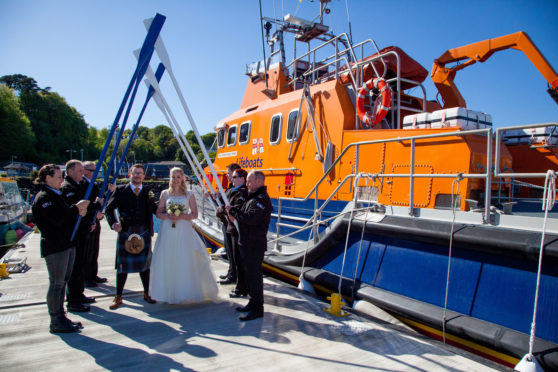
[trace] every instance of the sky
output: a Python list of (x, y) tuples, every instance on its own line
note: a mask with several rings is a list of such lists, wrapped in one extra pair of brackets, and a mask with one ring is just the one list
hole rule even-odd
[[(161, 33), (172, 63), (173, 70), (200, 134), (211, 132), (217, 123), (239, 108), (247, 80), (245, 65), (262, 59), (259, 0), (173, 0), (0, 0), (0, 75), (23, 74), (35, 79), (40, 87), (50, 87), (81, 113), (88, 124), (97, 128), (109, 128), (113, 122), (136, 65), (132, 52), (140, 47), (146, 35), (143, 20), (160, 13), (167, 17)], [(396, 44), (430, 72), (433, 60), (448, 49), (524, 30), (554, 68), (558, 71), (558, 0), (472, 0), (468, 1), (390, 0), (331, 0), (325, 22), (334, 33), (348, 32), (350, 23), (354, 42), (373, 39), (380, 48)], [(558, 105), (548, 96), (546, 81), (522, 52), (507, 50), (495, 54), (485, 63), (478, 63), (459, 72), (455, 80), (470, 109), (491, 113), (495, 126), (505, 126), (558, 121)], [(261, 0), (263, 16), (279, 18), (288, 13), (311, 20), (318, 14), (318, 1), (302, 0)], [(161, 85), (164, 95), (185, 132), (191, 129), (168, 76), (164, 76)], [(148, 106), (141, 125), (152, 127), (167, 122), (154, 103)], [(143, 83), (138, 92), (128, 126), (133, 124), (145, 99), (146, 89)], [(436, 99), (436, 90), (429, 77), (424, 83), (428, 99)], [(155, 55), (150, 66), (156, 68), (158, 61)]]

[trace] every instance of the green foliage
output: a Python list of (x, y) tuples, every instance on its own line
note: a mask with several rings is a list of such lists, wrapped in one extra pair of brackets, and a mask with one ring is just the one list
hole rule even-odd
[[(97, 160), (109, 134), (109, 128), (97, 129), (88, 125), (81, 114), (56, 92), (51, 92), (49, 87), (41, 89), (35, 79), (20, 74), (0, 76), (0, 137), (2, 141), (0, 147), (0, 161), (17, 155), (17, 161), (33, 162), (39, 165), (50, 163), (64, 163), (68, 160), (70, 149), (74, 158), (80, 158), (83, 148), (83, 160)], [(159, 125), (151, 129), (140, 126), (137, 131), (127, 155), (128, 162), (180, 161), (189, 164), (170, 128), (164, 125)], [(185, 136), (198, 159), (203, 159), (202, 152), (193, 132), (189, 131)], [(131, 134), (131, 129), (126, 129), (119, 145), (118, 154), (122, 154)], [(202, 136), (203, 145), (208, 149), (213, 144), (216, 134), (209, 133)], [(113, 138), (107, 152), (107, 161), (114, 147)]]
[(13, 154), (20, 159), (27, 159), (35, 157), (34, 145), (36, 141), (35, 136), (31, 128), (30, 121), (22, 110), (21, 110), (18, 97), (14, 94), (13, 90), (4, 85), (0, 84), (0, 138), (2, 139), (0, 145), (0, 159), (9, 159)]

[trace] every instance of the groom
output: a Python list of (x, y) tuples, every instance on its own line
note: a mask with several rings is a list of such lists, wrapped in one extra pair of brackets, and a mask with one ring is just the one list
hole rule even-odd
[[(112, 229), (118, 233), (116, 260), (117, 275), (116, 280), (116, 295), (113, 302), (109, 308), (115, 311), (122, 303), (122, 294), (128, 273), (139, 272), (144, 290), (144, 300), (149, 303), (156, 303), (148, 294), (149, 284), (151, 253), (151, 240), (153, 233), (153, 215), (156, 211), (156, 204), (142, 184), (145, 177), (145, 170), (142, 164), (134, 164), (130, 170), (130, 183), (118, 186), (108, 202), (106, 209), (106, 218)], [(136, 237), (143, 237), (143, 250), (132, 249), (132, 244), (138, 246)], [(114, 214), (117, 210), (119, 214), (119, 218)]]

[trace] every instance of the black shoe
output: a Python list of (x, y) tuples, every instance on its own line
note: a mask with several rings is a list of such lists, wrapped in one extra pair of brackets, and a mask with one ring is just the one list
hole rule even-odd
[(244, 316), (240, 316), (239, 319), (241, 321), (248, 321), (253, 320), (258, 318), (262, 318), (264, 316), (263, 312), (254, 312), (250, 311), (249, 313)]
[(235, 284), (236, 282), (229, 278), (227, 278), (227, 279), (219, 281), (220, 284), (225, 285), (231, 284)]
[(50, 327), (50, 333), (70, 333), (77, 332), (80, 330), (79, 326), (75, 325), (71, 324), (51, 324)]
[(247, 294), (234, 291), (233, 291), (229, 293), (229, 297), (232, 298), (242, 298), (247, 297)]
[(68, 324), (72, 326), (77, 327), (80, 329), (82, 329), (84, 328), (81, 322), (77, 321), (77, 322), (72, 321), (66, 317), (64, 315), (64, 321)]
[(227, 279), (228, 277), (228, 275), (226, 274), (222, 274), (224, 275), (219, 275), (219, 278), (222, 279)]
[(240, 307), (240, 306), (235, 308), (236, 311), (239, 312), (250, 312), (250, 308), (247, 304), (246, 306)]
[(70, 312), (88, 312), (90, 311), (90, 307), (80, 303), (78, 304), (68, 304), (67, 306), (67, 310)]
[(97, 287), (97, 283), (94, 281), (84, 281), (84, 286), (88, 288), (95, 287)]
[(99, 283), (104, 283), (108, 282), (108, 279), (106, 278), (102, 278), (97, 276), (96, 278), (95, 276), (94, 282)]
[(82, 304), (96, 303), (94, 302), (96, 302), (95, 298), (92, 297), (82, 296), (80, 300)]

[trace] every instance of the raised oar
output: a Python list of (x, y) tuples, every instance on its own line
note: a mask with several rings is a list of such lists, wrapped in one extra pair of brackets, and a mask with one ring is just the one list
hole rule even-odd
[[(125, 161), (127, 153), (132, 142), (134, 138), (142, 118), (148, 104), (155, 91), (149, 84), (148, 87), (148, 91), (146, 99), (144, 104), (141, 110), (137, 120), (133, 127), (132, 131), (121, 156), (121, 160), (115, 168), (114, 173), (115, 175), (114, 180), (116, 180), (116, 175), (118, 175)], [(156, 80), (160, 81), (165, 69), (163, 65), (159, 64), (158, 68), (155, 74)], [(104, 199), (103, 205), (101, 210), (103, 210), (110, 196), (110, 190), (108, 190)]]
[[(228, 207), (230, 203), (222, 187), (221, 183), (217, 181), (218, 177), (205, 147), (197, 129), (195, 122), (190, 112), (173, 73), (169, 57), (161, 37), (159, 36), (155, 44), (155, 50), (159, 58), (164, 65), (171, 79), (186, 114), (199, 144), (205, 159), (216, 182), (219, 192), (225, 203)], [(144, 22), (145, 26), (149, 26), (148, 22)]]
[[(202, 168), (198, 174), (197, 166), (192, 159), (189, 153), (185, 148), (184, 143), (186, 143), (188, 147), (189, 145), (186, 139), (181, 137), (176, 131), (175, 126), (172, 122), (168, 115), (161, 98), (157, 92), (154, 96), (154, 101), (155, 101), (165, 117), (176, 139), (185, 155), (188, 162), (191, 168), (195, 174), (199, 181), (203, 178), (199, 173), (203, 174), (204, 179), (206, 179), (206, 176)], [(210, 204), (216, 212), (215, 200), (211, 199), (211, 203)], [(216, 191), (210, 185), (212, 192)], [(193, 158), (197, 160), (194, 154)], [(192, 147), (189, 147), (190, 152)], [(220, 202), (217, 200), (218, 204)]]
[[(133, 87), (137, 82), (137, 81), (142, 79), (154, 51), (154, 46), (165, 21), (166, 17), (157, 13), (151, 22), (146, 37), (142, 46), (138, 63), (129, 84), (108, 135), (106, 142), (100, 155), (94, 172), (92, 176), (92, 181), (97, 178), (102, 162), (106, 155), (110, 143), (114, 135), (116, 128)], [(81, 221), (81, 217), (79, 214), (71, 236), (71, 242), (74, 239), (76, 232)], [(83, 199), (87, 200), (91, 194), (94, 182), (90, 182)]]
[[(200, 171), (200, 174), (209, 186), (212, 192), (215, 192), (201, 165), (198, 161), (196, 156), (183, 133), (178, 122), (172, 112), (162, 93), (158, 84), (156, 81), (150, 68), (148, 68), (145, 74), (146, 78), (155, 90), (154, 96), (154, 100), (167, 119), (172, 131), (185, 154), (193, 170), (197, 166)], [(216, 201), (219, 206), (222, 206), (218, 198)], [(201, 180), (199, 173), (195, 175)], [(176, 135), (177, 130), (180, 134), (180, 136)], [(168, 116), (169, 114), (172, 120), (169, 120)], [(190, 154), (190, 158), (188, 158), (188, 153)], [(191, 163), (194, 162), (195, 166)], [(185, 144), (186, 150), (184, 147)]]

